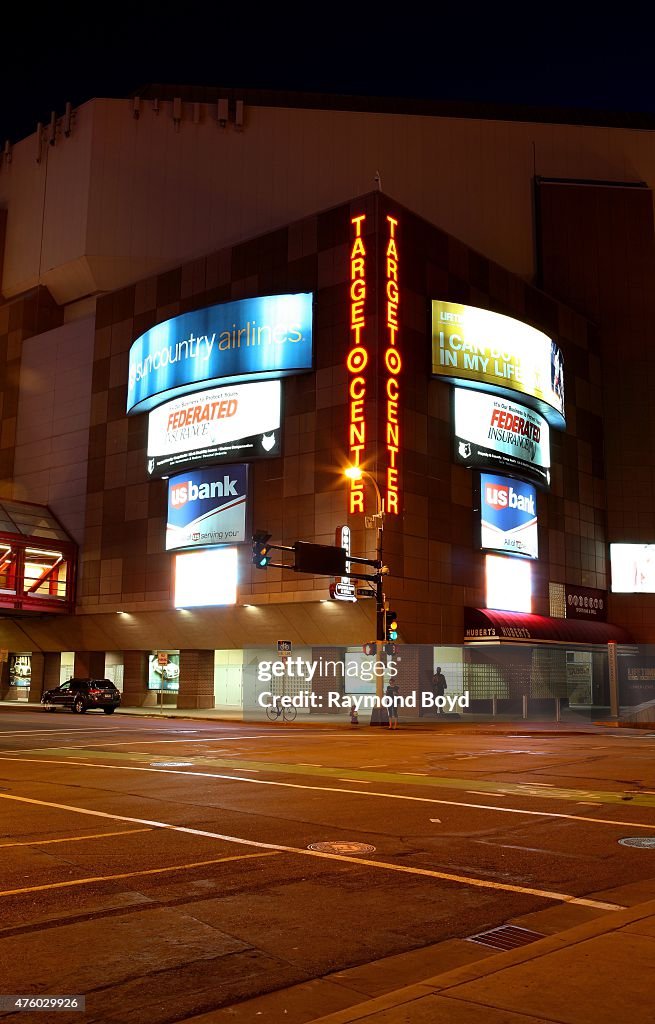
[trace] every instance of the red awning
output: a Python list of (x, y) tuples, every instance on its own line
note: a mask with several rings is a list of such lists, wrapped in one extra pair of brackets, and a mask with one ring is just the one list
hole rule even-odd
[(465, 628), (465, 642), (520, 642), (529, 643), (544, 642), (566, 644), (605, 644), (612, 642), (623, 644), (634, 644), (632, 637), (623, 628), (604, 622), (591, 622), (485, 609), (465, 608), (464, 624)]

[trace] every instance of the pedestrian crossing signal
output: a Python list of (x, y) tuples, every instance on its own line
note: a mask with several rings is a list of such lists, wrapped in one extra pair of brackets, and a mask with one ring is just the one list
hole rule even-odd
[(259, 568), (266, 569), (272, 558), (271, 545), (267, 542), (270, 540), (271, 534), (264, 531), (258, 531), (253, 535), (252, 542), (252, 563)]

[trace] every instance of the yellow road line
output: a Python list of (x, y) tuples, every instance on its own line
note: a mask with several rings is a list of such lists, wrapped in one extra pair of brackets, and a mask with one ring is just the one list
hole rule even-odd
[(204, 861), (153, 869), (103, 876), (98, 876), (9, 890), (0, 891), (0, 897), (36, 892), (101, 882), (117, 880), (140, 876), (151, 875), (175, 871), (187, 870), (199, 867), (240, 860), (275, 856), (278, 851), (272, 851), (261, 853), (239, 855)]
[(79, 836), (45, 840), (37, 840), (24, 842), (0, 843), (0, 848), (32, 846), (38, 846), (59, 843), (71, 842), (115, 836), (129, 835), (134, 834), (152, 831), (151, 827), (150, 828), (136, 829), (89, 835), (85, 836)]
[[(330, 854), (308, 849), (290, 847), (282, 844), (268, 843), (161, 822), (55, 803), (0, 793), (0, 798), (38, 806), (43, 806), (70, 812), (146, 825), (178, 832), (266, 850), (348, 863), (360, 867), (364, 865), (375, 869), (438, 879), (469, 886), (536, 896), (550, 900), (608, 910), (626, 909), (623, 906), (551, 891), (524, 887), (467, 876), (460, 876), (448, 873), (337, 854)], [(166, 869), (153, 869), (152, 873)]]
[[(110, 770), (173, 774), (282, 788), (328, 792), (399, 801), (431, 804), (544, 818), (564, 819), (592, 825), (604, 825), (651, 830), (655, 830), (655, 824), (626, 820), (601, 818), (557, 812), (538, 811), (529, 809), (417, 796), (406, 794), (385, 793), (380, 791), (352, 790), (340, 787), (312, 785), (270, 780), (255, 780), (242, 776), (230, 774), (128, 765), (104, 764), (93, 762), (39, 758), (20, 758), (0, 756), (0, 760), (21, 763), (43, 764), (110, 769)], [(506, 791), (493, 792), (467, 791), (495, 797), (528, 796), (532, 794), (513, 794)]]

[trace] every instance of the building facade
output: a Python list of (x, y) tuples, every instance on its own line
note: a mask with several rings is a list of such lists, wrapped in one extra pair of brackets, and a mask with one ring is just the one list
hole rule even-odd
[[(338, 109), (296, 101), (212, 102), (189, 99), (94, 100), (76, 110), (69, 135), (22, 140), (5, 154), (0, 171), (4, 263), (0, 315), (0, 496), (13, 508), (40, 505), (65, 537), (69, 586), (60, 600), (41, 534), (26, 534), (40, 569), (27, 579), (8, 520), (0, 629), (4, 658), (0, 697), (32, 696), (71, 674), (111, 676), (122, 684), (124, 704), (148, 704), (163, 693), (183, 707), (238, 706), (245, 653), (286, 638), (302, 651), (357, 650), (375, 635), (375, 601), (333, 600), (328, 577), (252, 565), (250, 538), (260, 528), (282, 547), (302, 540), (331, 546), (348, 526), (352, 555), (375, 557), (375, 479), (384, 507), (385, 594), (406, 645), (470, 645), (482, 679), (496, 643), (530, 644), (530, 673), (545, 676), (591, 663), (608, 641), (651, 643), (655, 639), (655, 583), (648, 566), (655, 536), (651, 326), (655, 152), (651, 130), (453, 117), (431, 111)], [(229, 402), (251, 404), (257, 428), (212, 434), (209, 422), (228, 418)], [(405, 661), (406, 687), (431, 668), (418, 647)], [(302, 332), (296, 310), (283, 331), (279, 301), (305, 296)], [(229, 580), (230, 594), (193, 597), (203, 581)], [(605, 668), (597, 669), (595, 703), (607, 703)], [(371, 475), (355, 485), (343, 476), (353, 462)], [(211, 491), (207, 506), (188, 504), (204, 483)], [(204, 456), (188, 455), (205, 424)], [(282, 395), (278, 426), (266, 393)], [(192, 587), (180, 596), (187, 571)]]

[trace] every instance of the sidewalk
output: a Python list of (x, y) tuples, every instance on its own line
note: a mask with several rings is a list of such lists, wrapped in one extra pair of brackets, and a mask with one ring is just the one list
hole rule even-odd
[(314, 1024), (429, 1024), (541, 1024), (552, 1021), (558, 1024), (615, 1024), (626, 1019), (633, 1024), (653, 1024), (655, 1017), (652, 970), (655, 963), (655, 899), (625, 910), (612, 912), (597, 919), (540, 940), (522, 948), (498, 954), (326, 1016), (313, 1017)]
[[(499, 716), (495, 719), (473, 715), (456, 715), (444, 714), (437, 717), (408, 720), (400, 719), (400, 731), (444, 731), (453, 729), (480, 732), (530, 734), (543, 732), (564, 735), (604, 733), (608, 727), (618, 724), (611, 721), (600, 723), (571, 715), (559, 722)], [(159, 719), (179, 719), (221, 722), (242, 722), (249, 725), (288, 729), (324, 727), (352, 732), (368, 730), (370, 727), (364, 716), (360, 717), (360, 726), (353, 727), (346, 711), (339, 714), (299, 714), (293, 722), (271, 722), (265, 717), (245, 717), (241, 709), (216, 708), (200, 709), (183, 709), (150, 706), (146, 707), (120, 707), (116, 712), (116, 717), (131, 716)], [(43, 710), (40, 703), (18, 701), (1, 701), (0, 710)]]

